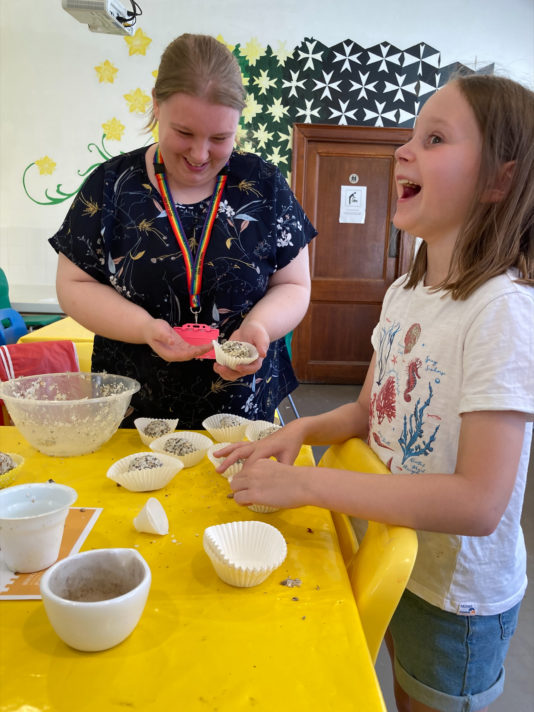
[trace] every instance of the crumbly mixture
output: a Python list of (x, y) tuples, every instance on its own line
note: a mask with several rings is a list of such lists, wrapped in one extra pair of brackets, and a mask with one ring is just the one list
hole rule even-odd
[(149, 423), (145, 428), (143, 432), (149, 437), (159, 437), (170, 432), (171, 428), (169, 424), (163, 420), (154, 420)]
[(12, 458), (6, 453), (0, 452), (0, 475), (6, 473), (11, 470), (15, 468), (15, 464)]
[(265, 428), (260, 431), (257, 437), (258, 440), (266, 437), (280, 429), (278, 425), (273, 425)]
[(222, 351), (228, 354), (237, 358), (247, 357), (251, 356), (251, 350), (250, 345), (237, 341), (228, 341), (221, 345)]
[(241, 425), (241, 421), (238, 417), (231, 415), (225, 415), (220, 418), (219, 427), (233, 427)]
[(183, 438), (177, 437), (173, 438), (169, 438), (166, 442), (164, 446), (164, 450), (169, 453), (175, 455), (183, 455), (192, 453), (198, 450), (191, 442)]
[(129, 471), (148, 469), (153, 469), (158, 468), (163, 466), (163, 462), (154, 455), (150, 454), (146, 454), (133, 458), (129, 464)]

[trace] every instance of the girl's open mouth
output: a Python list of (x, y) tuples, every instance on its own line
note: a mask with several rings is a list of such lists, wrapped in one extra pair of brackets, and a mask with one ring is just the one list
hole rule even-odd
[(402, 193), (400, 196), (401, 199), (407, 199), (412, 197), (418, 194), (421, 190), (421, 186), (409, 180), (405, 179), (399, 179), (398, 183), (402, 188)]

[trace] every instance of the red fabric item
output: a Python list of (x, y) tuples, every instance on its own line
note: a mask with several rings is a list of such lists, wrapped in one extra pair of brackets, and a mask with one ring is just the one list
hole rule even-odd
[[(76, 348), (73, 342), (63, 340), (59, 341), (51, 341), (20, 343), (0, 347), (0, 380), (4, 381), (23, 376), (49, 373), (76, 372), (80, 370)], [(8, 425), (12, 424), (5, 407), (0, 399), (0, 425)]]

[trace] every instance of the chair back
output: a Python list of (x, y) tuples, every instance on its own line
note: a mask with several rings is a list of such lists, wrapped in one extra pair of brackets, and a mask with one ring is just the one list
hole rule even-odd
[[(374, 663), (387, 628), (410, 577), (416, 557), (418, 545), (416, 532), (409, 528), (369, 521), (364, 537), (359, 545), (347, 515), (332, 512), (333, 519), (371, 657)], [(331, 446), (320, 459), (319, 466), (332, 468), (384, 474), (390, 473), (387, 468), (370, 448), (361, 439), (353, 438), (344, 443)]]
[(0, 266), (0, 309), (11, 308), (11, 305), (9, 297), (9, 289), (7, 277), (3, 269)]
[(0, 345), (14, 344), (23, 336), (28, 332), (25, 322), (19, 312), (10, 308), (0, 308)]

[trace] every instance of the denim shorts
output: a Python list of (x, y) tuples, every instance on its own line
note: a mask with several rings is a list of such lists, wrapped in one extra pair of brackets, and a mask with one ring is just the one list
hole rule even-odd
[(471, 616), (459, 615), (439, 609), (406, 590), (391, 621), (390, 628), (395, 650), (395, 676), (400, 686), (410, 697), (442, 712), (473, 712), (481, 709), (493, 702), (502, 692), (504, 683), (504, 669), (503, 664), (511, 639), (516, 627), (520, 603), (503, 613), (489, 616)]

